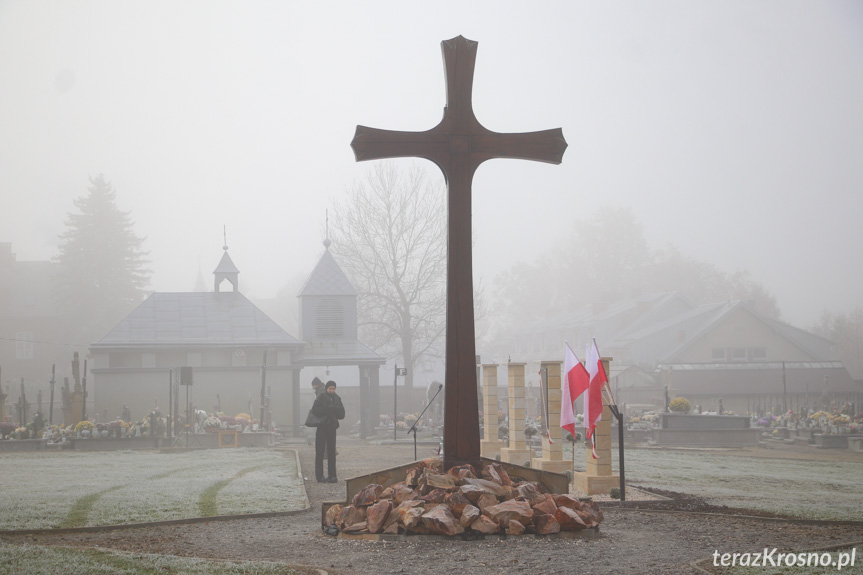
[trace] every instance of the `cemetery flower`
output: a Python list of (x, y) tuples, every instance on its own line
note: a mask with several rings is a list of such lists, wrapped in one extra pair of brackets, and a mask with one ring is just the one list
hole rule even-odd
[(87, 430), (92, 431), (95, 427), (93, 423), (87, 420), (83, 420), (76, 425), (74, 429), (75, 433), (78, 433), (82, 431)]
[(212, 429), (216, 429), (221, 427), (221, 420), (217, 417), (213, 416), (209, 416), (204, 420), (203, 425), (204, 428)]
[(670, 411), (678, 413), (688, 413), (691, 409), (691, 403), (686, 399), (682, 397), (677, 397), (672, 400), (669, 404)]

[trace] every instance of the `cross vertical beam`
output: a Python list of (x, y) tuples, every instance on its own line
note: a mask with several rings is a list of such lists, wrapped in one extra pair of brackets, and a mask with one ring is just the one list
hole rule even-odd
[(448, 191), (447, 306), (444, 432), (444, 468), (469, 463), (478, 466), (480, 458), (479, 419), (477, 392), (471, 234), (471, 192), (473, 175), (482, 162), (495, 158), (523, 159), (559, 164), (567, 146), (560, 128), (528, 133), (496, 133), (485, 128), (477, 121), (472, 108), (472, 87), (478, 43), (459, 36), (441, 43), (448, 99), (439, 125), (423, 132), (390, 131), (358, 126), (351, 144), (357, 161), (402, 157), (420, 157), (434, 162), (444, 174)]

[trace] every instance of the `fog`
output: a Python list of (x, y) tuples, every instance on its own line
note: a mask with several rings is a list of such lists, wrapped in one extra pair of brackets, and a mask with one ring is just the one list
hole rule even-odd
[(512, 132), (562, 127), (569, 146), (561, 166), (506, 160), (485, 163), (474, 178), (475, 275), (487, 286), (516, 260), (528, 261), (563, 239), (572, 220), (591, 216), (601, 205), (631, 208), (653, 249), (673, 243), (685, 254), (728, 271), (745, 269), (776, 296), (785, 320), (805, 327), (824, 310), (845, 311), (862, 304), (860, 255), (863, 249), (863, 6), (857, 2), (544, 2), (326, 3), (322, 2), (0, 1), (0, 241), (11, 242), (19, 260), (44, 260), (55, 254), (66, 214), (99, 172), (114, 184), (119, 208), (129, 211), (153, 263), (152, 288), (159, 291), (191, 291), (200, 269), (208, 282), (221, 254), (223, 224), (244, 294), (266, 299), (300, 275), (308, 275), (321, 252), (326, 212), (369, 168), (355, 162), (349, 144), (357, 124), (403, 130), (427, 130), (439, 121), (445, 101), (440, 42), (460, 34), (479, 43), (474, 86), (475, 115), (489, 130)]

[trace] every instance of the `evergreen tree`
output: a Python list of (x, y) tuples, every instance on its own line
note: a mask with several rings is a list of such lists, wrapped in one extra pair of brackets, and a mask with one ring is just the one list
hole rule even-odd
[(89, 194), (73, 201), (80, 213), (70, 213), (65, 223), (67, 229), (59, 237), (61, 241), (58, 254), (54, 259), (56, 266), (55, 297), (64, 326), (65, 336), (75, 343), (88, 344), (99, 339), (143, 299), (150, 275), (146, 253), (140, 250), (144, 239), (135, 235), (129, 213), (120, 211), (115, 204), (116, 195), (111, 184), (100, 174), (95, 179), (90, 178)]

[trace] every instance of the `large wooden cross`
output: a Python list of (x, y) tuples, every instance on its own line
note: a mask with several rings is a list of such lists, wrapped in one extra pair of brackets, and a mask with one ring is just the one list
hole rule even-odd
[(495, 133), (482, 126), (475, 117), (472, 107), (472, 87), (477, 47), (477, 42), (459, 36), (441, 43), (446, 79), (447, 94), (443, 117), (438, 126), (423, 132), (391, 131), (359, 126), (351, 143), (357, 161), (402, 157), (420, 157), (433, 161), (442, 171), (448, 186), (448, 240), (444, 433), (444, 468), (470, 463), (476, 466), (480, 463), (480, 447), (475, 342), (474, 308), (472, 274), (471, 201), (472, 178), (480, 163), (493, 158), (525, 159), (559, 164), (567, 146), (561, 129), (509, 134)]

